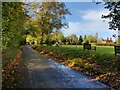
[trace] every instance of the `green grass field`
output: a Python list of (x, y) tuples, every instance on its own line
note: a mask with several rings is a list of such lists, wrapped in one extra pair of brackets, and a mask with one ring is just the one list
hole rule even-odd
[[(96, 53), (107, 54), (111, 54), (109, 55), (114, 54), (114, 46), (96, 46), (96, 51), (92, 50), (91, 53)], [(62, 47), (67, 48), (68, 48), (68, 47), (73, 49), (74, 48), (76, 50), (83, 50), (83, 46), (81, 45), (77, 45), (77, 48), (76, 45), (62, 45)], [(62, 49), (62, 48), (61, 47), (61, 49)]]
[[(38, 50), (43, 51), (45, 51), (43, 52), (48, 54), (48, 55), (53, 57), (56, 58), (60, 59), (64, 61), (65, 59), (65, 61), (70, 60), (77, 59), (81, 60), (79, 59), (85, 59), (89, 61), (87, 62), (94, 63), (95, 63), (102, 66), (109, 67), (110, 67), (109, 69), (113, 70), (117, 68), (118, 71), (120, 68), (120, 62), (119, 64), (120, 59), (120, 55), (115, 55), (114, 50), (114, 46), (98, 46), (96, 47), (96, 51), (94, 50), (83, 50), (83, 46), (81, 45), (77, 45), (77, 48), (76, 45), (63, 45), (58, 47), (54, 46), (37, 46)], [(111, 68), (110, 66), (111, 64)], [(51, 52), (53, 53), (50, 53)]]

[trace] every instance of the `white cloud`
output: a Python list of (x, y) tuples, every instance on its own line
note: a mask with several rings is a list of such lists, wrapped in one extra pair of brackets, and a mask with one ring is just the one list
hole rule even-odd
[(82, 13), (82, 18), (83, 20), (87, 20), (88, 22), (88, 20), (93, 21), (102, 21), (101, 17), (102, 15), (106, 15), (110, 12), (109, 11), (104, 9), (102, 10), (92, 10), (80, 11), (80, 16)]
[(63, 32), (65, 35), (66, 36), (73, 34), (76, 34), (77, 36), (82, 35), (86, 35), (84, 34), (89, 35), (97, 33), (95, 32), (99, 32), (103, 31), (104, 32), (106, 28), (107, 25), (108, 27), (108, 25), (106, 22), (105, 24), (94, 22), (89, 22), (91, 23), (87, 22), (82, 23), (80, 22), (69, 22), (69, 28), (65, 29), (63, 29), (64, 31)]
[(80, 28), (81, 30), (81, 24), (78, 22), (69, 22), (69, 28), (65, 29), (63, 29), (64, 31), (63, 32), (65, 35), (66, 36), (73, 34), (77, 34), (81, 32)]
[(113, 34), (115, 34), (115, 31), (107, 29), (109, 28), (108, 21), (107, 19), (104, 23), (102, 19), (101, 20), (101, 15), (104, 14), (108, 14), (108, 11), (106, 10), (87, 10), (85, 11), (80, 11), (80, 16), (82, 19), (82, 21), (78, 22), (69, 22), (69, 28), (67, 29), (63, 29), (63, 34), (66, 36), (73, 34), (76, 34), (77, 36), (82, 35), (95, 35), (96, 32), (100, 33), (99, 34), (99, 38), (100, 38), (104, 37), (102, 38), (112, 37)]

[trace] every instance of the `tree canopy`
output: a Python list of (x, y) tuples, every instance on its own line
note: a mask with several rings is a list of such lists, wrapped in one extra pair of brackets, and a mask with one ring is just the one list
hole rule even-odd
[[(106, 2), (105, 5), (105, 9), (108, 9), (110, 11), (108, 15), (102, 15), (102, 18), (106, 18), (104, 19), (108, 18), (111, 20), (107, 23), (109, 23), (109, 29), (118, 30), (119, 30), (118, 33), (118, 40), (120, 43), (119, 39), (120, 41), (119, 37), (120, 39), (120, 32), (119, 34), (120, 28), (120, 1), (116, 2), (112, 1), (113, 2)], [(119, 42), (118, 44), (120, 44)]]
[(25, 30), (24, 26), (24, 22), (27, 20), (28, 14), (27, 16), (26, 11), (24, 7), (24, 3), (20, 2), (3, 2), (2, 5), (2, 38), (3, 46), (3, 50), (7, 47), (12, 46), (16, 47), (20, 45), (24, 40), (22, 35), (24, 35)]
[(69, 10), (67, 9), (64, 3), (60, 2), (43, 2), (39, 3), (37, 2), (35, 3), (31, 3), (29, 6), (31, 11), (33, 11), (33, 14), (32, 12), (31, 16), (33, 19), (34, 20), (38, 23), (35, 24), (37, 25), (39, 29), (36, 29), (36, 32), (40, 32), (38, 36), (38, 37), (41, 36), (40, 41), (41, 45), (43, 43), (43, 39), (46, 34), (48, 41), (50, 40), (50, 36), (51, 34), (54, 30), (58, 30), (62, 28), (62, 27), (66, 28), (66, 26), (68, 26), (65, 20), (65, 15), (70, 14)]
[(106, 2), (105, 5), (105, 9), (108, 9), (110, 11), (108, 15), (102, 15), (102, 18), (106, 18), (104, 19), (109, 18), (110, 19), (109, 24), (109, 29), (113, 29), (116, 30), (116, 29), (120, 30), (120, 1), (116, 2)]

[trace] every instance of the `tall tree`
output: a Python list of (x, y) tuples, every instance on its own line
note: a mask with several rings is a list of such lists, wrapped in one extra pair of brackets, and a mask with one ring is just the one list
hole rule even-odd
[(53, 30), (58, 30), (62, 28), (62, 27), (66, 27), (67, 25), (66, 21), (65, 20), (65, 15), (70, 14), (69, 10), (67, 9), (64, 3), (60, 2), (43, 2), (39, 3), (32, 3), (30, 6), (34, 11), (33, 15), (36, 20), (37, 18), (39, 26), (41, 30), (41, 34), (42, 38), (41, 39), (41, 44), (43, 41), (44, 34), (47, 35), (48, 40), (50, 40), (50, 36)]
[(24, 3), (20, 2), (3, 2), (2, 5), (2, 38), (3, 46), (3, 50), (7, 48), (5, 47), (15, 47), (19, 46), (24, 39), (25, 38), (21, 35), (24, 35), (25, 30), (24, 25), (25, 20), (26, 22), (27, 16), (26, 11), (24, 7)]

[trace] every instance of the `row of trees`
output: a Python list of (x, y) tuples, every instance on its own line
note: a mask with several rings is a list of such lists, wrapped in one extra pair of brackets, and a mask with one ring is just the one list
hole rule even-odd
[[(61, 31), (56, 31), (52, 33), (51, 32), (49, 39), (49, 43), (54, 44), (57, 42), (59, 42), (61, 44), (74, 45), (79, 44), (77, 45), (81, 45), (85, 43), (96, 43), (97, 41), (96, 37), (95, 37), (91, 35), (88, 36), (84, 35), (85, 36), (80, 35), (79, 38), (74, 34), (68, 35), (70, 36), (65, 37)], [(28, 44), (30, 41), (35, 41), (33, 42), (40, 43), (36, 41), (38, 40), (30, 35), (29, 36), (28, 34), (27, 39)], [(47, 44), (48, 42), (47, 36), (43, 38), (43, 44)]]
[(67, 44), (70, 44), (75, 45), (76, 44), (81, 45), (87, 43), (87, 44), (90, 43), (96, 43), (97, 41), (97, 40), (94, 36), (90, 35), (89, 36), (83, 35), (85, 36), (80, 35), (79, 38), (74, 34), (71, 35), (66, 37)]
[[(44, 39), (46, 38), (47, 45), (48, 44), (50, 44), (50, 42), (52, 35), (54, 32), (58, 32), (62, 27), (67, 28), (68, 26), (66, 21), (65, 18), (66, 15), (71, 14), (69, 10), (66, 7), (64, 3), (60, 2), (48, 2), (32, 3), (14, 2), (3, 2), (2, 5), (2, 38), (3, 50), (4, 50), (8, 47), (17, 47), (23, 44), (24, 44), (25, 40), (27, 35), (30, 35), (38, 40), (36, 41), (39, 42), (41, 44), (43, 44)], [(107, 10), (108, 8), (110, 12), (107, 16), (103, 15), (102, 18), (110, 18), (111, 21), (109, 22), (110, 28), (111, 29), (118, 30), (116, 29), (120, 30), (120, 9), (119, 11), (120, 5), (120, 1), (118, 2), (107, 2), (105, 3), (105, 7)], [(78, 38), (74, 35), (71, 35), (71, 36), (67, 38), (69, 43), (74, 44), (76, 39)], [(75, 37), (74, 40), (71, 40), (72, 37)], [(80, 41), (79, 43), (83, 42), (82, 41), (82, 39), (78, 41)], [(91, 41), (90, 39), (89, 41)]]
[(27, 36), (31, 36), (32, 38), (37, 39), (37, 43), (38, 42), (41, 44), (43, 44), (43, 40), (46, 38), (48, 42), (47, 44), (49, 44), (50, 40), (50, 36), (53, 32), (54, 31), (59, 31), (59, 29), (63, 27), (66, 28), (68, 27), (67, 23), (65, 20), (65, 15), (70, 14), (69, 10), (66, 7), (64, 3), (60, 2), (43, 2), (37, 3), (39, 2), (33, 3), (32, 1), (32, 3), (14, 2), (3, 2), (2, 5), (2, 43), (3, 52), (9, 48), (16, 48), (26, 43), (26, 40)]
[(24, 27), (26, 20), (28, 20), (28, 16), (25, 8), (24, 7), (24, 3), (20, 2), (3, 2), (2, 5), (2, 45), (3, 51), (7, 49), (7, 48), (11, 48), (13, 47), (15, 48), (21, 45), (22, 43), (23, 45), (24, 37), (26, 31)]
[[(58, 42), (62, 44), (73, 45), (79, 44), (77, 45), (82, 45), (84, 43), (96, 43), (97, 41), (97, 40), (94, 36), (90, 35), (89, 36), (83, 35), (85, 36), (80, 35), (79, 38), (74, 34), (72, 34), (66, 37), (61, 33), (63, 32), (58, 31), (56, 32), (55, 30), (55, 32), (51, 34), (50, 39), (51, 44), (56, 44), (54, 43)], [(44, 39), (44, 43), (47, 44), (47, 39)]]

